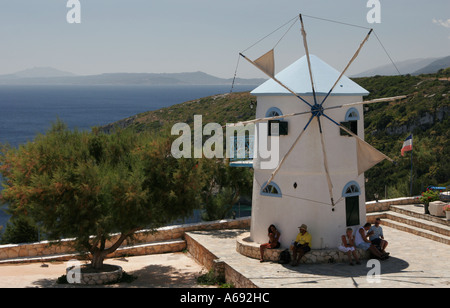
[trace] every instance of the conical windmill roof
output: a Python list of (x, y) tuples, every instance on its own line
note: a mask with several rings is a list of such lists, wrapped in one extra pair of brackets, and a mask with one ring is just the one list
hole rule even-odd
[[(275, 76), (278, 80), (299, 95), (313, 95), (312, 90), (307, 59), (308, 57), (304, 56), (280, 72)], [(340, 73), (335, 69), (314, 55), (310, 55), (311, 66), (316, 95), (326, 95), (339, 77)], [(370, 93), (344, 75), (340, 80), (330, 95), (338, 95), (345, 96), (350, 95), (365, 96)], [(272, 79), (270, 79), (252, 91), (251, 94), (256, 95), (293, 95)]]

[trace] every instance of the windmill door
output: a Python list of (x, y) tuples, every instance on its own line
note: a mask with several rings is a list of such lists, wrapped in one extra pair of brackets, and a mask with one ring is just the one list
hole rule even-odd
[(350, 182), (344, 187), (342, 196), (345, 198), (346, 214), (346, 225), (351, 226), (360, 225), (359, 197), (361, 193), (360, 187), (357, 182)]
[(359, 225), (360, 224), (359, 209), (359, 196), (354, 196), (350, 197), (346, 197), (345, 199), (346, 207), (346, 225), (349, 226)]

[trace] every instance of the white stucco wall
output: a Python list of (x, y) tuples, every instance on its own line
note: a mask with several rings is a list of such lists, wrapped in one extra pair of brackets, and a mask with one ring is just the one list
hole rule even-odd
[[(359, 198), (360, 210), (360, 224), (365, 223), (365, 208), (364, 175), (357, 176), (356, 153), (356, 143), (353, 137), (340, 136), (340, 129), (333, 123), (321, 116), (322, 128), (328, 160), (328, 164), (333, 187), (333, 196), (336, 206), (332, 208), (324, 167), (322, 149), (317, 119), (313, 120), (297, 145), (276, 176), (274, 180), (281, 190), (281, 197), (274, 197), (259, 194), (261, 187), (270, 177), (273, 170), (263, 170), (259, 168), (258, 157), (254, 159), (254, 176), (251, 233), (252, 240), (259, 243), (268, 242), (267, 229), (270, 224), (275, 224), (282, 234), (280, 243), (287, 248), (298, 233), (298, 226), (304, 223), (308, 225), (308, 230), (313, 238), (312, 247), (316, 249), (338, 247), (341, 235), (345, 233), (346, 225), (345, 200), (342, 196), (342, 191), (347, 182), (354, 181), (358, 183), (361, 191)], [(294, 96), (258, 96), (256, 118), (264, 117), (269, 107), (277, 107), (285, 114), (307, 111), (311, 108)], [(309, 114), (284, 119), (288, 122), (289, 135), (280, 137), (280, 159), (285, 155), (310, 118)], [(361, 101), (362, 96), (330, 96), (323, 106), (326, 107)], [(345, 117), (348, 107), (324, 111), (327, 115), (337, 122), (345, 121)], [(364, 139), (363, 106), (357, 106), (360, 118), (358, 122), (358, 135)], [(304, 97), (312, 104), (313, 97)], [(256, 126), (256, 139), (260, 129)], [(297, 188), (293, 187), (297, 182)]]

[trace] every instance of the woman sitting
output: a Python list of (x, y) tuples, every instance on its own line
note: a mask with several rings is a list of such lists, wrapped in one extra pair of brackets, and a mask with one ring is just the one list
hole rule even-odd
[(280, 233), (273, 224), (269, 226), (268, 230), (269, 242), (264, 244), (260, 245), (260, 256), (261, 254), (260, 262), (264, 262), (264, 253), (265, 249), (275, 249), (280, 247), (279, 239), (280, 237)]
[(359, 261), (356, 251), (355, 246), (355, 236), (351, 233), (353, 232), (352, 228), (347, 228), (346, 233), (346, 234), (341, 236), (342, 241), (338, 249), (342, 252), (346, 253), (348, 257), (349, 261), (349, 265), (353, 265), (352, 258), (352, 254), (357, 264), (361, 264)]

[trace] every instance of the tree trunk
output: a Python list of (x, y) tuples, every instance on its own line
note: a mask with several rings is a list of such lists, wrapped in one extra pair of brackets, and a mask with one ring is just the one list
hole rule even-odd
[[(100, 236), (94, 243), (91, 247), (90, 251), (92, 255), (92, 259), (91, 264), (94, 269), (100, 270), (103, 266), (103, 262), (107, 255), (112, 253), (122, 244), (125, 239), (141, 228), (137, 228), (125, 233), (121, 234), (118, 240), (110, 247), (105, 249), (106, 236)], [(100, 243), (100, 247), (96, 246)]]
[(94, 269), (98, 270), (102, 269), (104, 260), (106, 255), (104, 252), (105, 251), (98, 251), (93, 254), (93, 259), (92, 257), (91, 265)]

